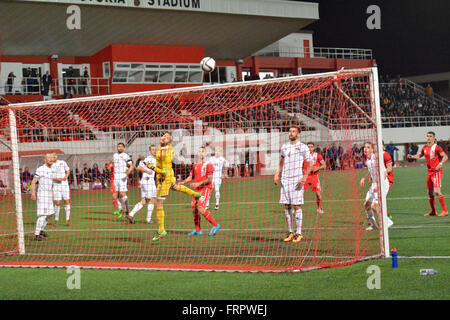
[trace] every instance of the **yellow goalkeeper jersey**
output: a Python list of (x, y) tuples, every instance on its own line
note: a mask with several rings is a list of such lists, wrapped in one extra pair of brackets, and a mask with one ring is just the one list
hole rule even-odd
[(174, 155), (174, 152), (171, 144), (168, 145), (164, 147), (159, 146), (156, 153), (156, 167), (160, 168), (161, 169), (168, 169), (170, 174), (174, 175), (173, 174), (172, 163)]

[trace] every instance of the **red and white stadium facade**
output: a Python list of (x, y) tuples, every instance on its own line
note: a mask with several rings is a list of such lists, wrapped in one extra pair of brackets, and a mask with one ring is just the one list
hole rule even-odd
[[(67, 71), (70, 66), (75, 70), (74, 77), (80, 77), (87, 72), (89, 78), (87, 90), (81, 89), (82, 85), (78, 82), (73, 96), (114, 94), (194, 86), (206, 83), (222, 83), (242, 80), (244, 74), (252, 75), (257, 74), (262, 78), (266, 75), (279, 76), (305, 74), (337, 70), (343, 68), (362, 68), (375, 66), (375, 60), (370, 57), (337, 55), (317, 53), (313, 45), (313, 34), (298, 31), (319, 19), (318, 5), (314, 3), (278, 1), (227, 1), (228, 5), (219, 0), (140, 0), (89, 1), (85, 0), (50, 0), (44, 1), (26, 0), (13, 2), (0, 3), (0, 33), (7, 36), (0, 43), (0, 94), (12, 103), (44, 100), (43, 95), (25, 88), (26, 77), (25, 70), (32, 68), (40, 78), (48, 71), (53, 80), (50, 90), (53, 99), (61, 98), (65, 91)], [(213, 74), (201, 76), (196, 67), (204, 56), (214, 57), (218, 66)], [(14, 86), (9, 96), (6, 82), (11, 71), (15, 73)], [(153, 77), (159, 72), (159, 79)]]

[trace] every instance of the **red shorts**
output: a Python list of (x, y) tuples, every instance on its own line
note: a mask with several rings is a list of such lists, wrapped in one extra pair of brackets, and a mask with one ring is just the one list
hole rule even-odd
[(440, 170), (436, 172), (428, 172), (427, 175), (426, 183), (427, 187), (427, 190), (432, 190), (435, 188), (441, 188), (442, 186), (443, 170)]
[(206, 188), (201, 189), (203, 190), (196, 190), (196, 192), (200, 192), (202, 195), (202, 197), (198, 200), (197, 204), (195, 197), (193, 197), (192, 202), (192, 207), (195, 208), (196, 206), (207, 207), (209, 204), (210, 197), (212, 192), (212, 188), (210, 187)]
[(304, 185), (304, 190), (307, 190), (311, 185), (311, 189), (314, 193), (315, 192), (321, 191), (321, 187), (319, 177), (318, 175), (309, 175), (307, 179), (305, 184)]

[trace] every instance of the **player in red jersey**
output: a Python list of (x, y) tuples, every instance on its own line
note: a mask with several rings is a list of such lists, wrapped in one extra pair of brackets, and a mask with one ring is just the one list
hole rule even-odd
[(114, 197), (115, 194), (117, 194), (114, 187), (114, 165), (112, 160), (107, 164), (106, 168), (109, 170), (110, 176), (110, 190), (113, 195), (112, 201), (114, 209), (115, 212), (119, 212), (121, 209), (118, 208), (118, 204), (117, 197)]
[(437, 215), (435, 205), (435, 198), (437, 196), (442, 208), (442, 212), (438, 216), (441, 217), (448, 216), (448, 212), (446, 207), (445, 198), (441, 192), (443, 173), (442, 165), (448, 160), (448, 156), (439, 145), (436, 144), (435, 132), (427, 132), (427, 144), (422, 149), (420, 153), (416, 155), (408, 155), (408, 159), (418, 159), (425, 155), (427, 163), (427, 177), (426, 182), (429, 198), (429, 202), (431, 209), (431, 211), (423, 216), (435, 216)]
[[(320, 170), (326, 169), (326, 164), (323, 159), (322, 155), (314, 151), (315, 144), (312, 142), (308, 142), (307, 145), (310, 151), (314, 164), (309, 175), (308, 176), (305, 184), (304, 185), (304, 190), (307, 190), (311, 185), (311, 190), (316, 193), (317, 211), (318, 214), (323, 214), (324, 212), (321, 204), (322, 202), (322, 191), (320, 182), (319, 178), (319, 174)], [(303, 172), (305, 173), (309, 162), (303, 162)]]
[(214, 236), (221, 227), (214, 219), (209, 211), (205, 209), (209, 202), (212, 191), (212, 179), (214, 171), (214, 167), (210, 162), (206, 160), (206, 148), (202, 146), (199, 150), (198, 155), (201, 161), (195, 164), (194, 165), (189, 176), (178, 184), (183, 185), (189, 183), (196, 191), (202, 194), (200, 199), (193, 198), (192, 202), (194, 221), (195, 230), (189, 233), (190, 236), (197, 235), (202, 235), (202, 231), (200, 225), (200, 214), (204, 216), (208, 222), (210, 222), (213, 226), (208, 236)]
[[(383, 155), (384, 165), (386, 169), (385, 172), (385, 178), (387, 177), (389, 183), (389, 187), (387, 191), (386, 192), (386, 196), (392, 187), (394, 182), (393, 165), (392, 159), (388, 152), (384, 151)], [(388, 213), (390, 212), (388, 210), (387, 213), (388, 217), (392, 220), (392, 216)]]

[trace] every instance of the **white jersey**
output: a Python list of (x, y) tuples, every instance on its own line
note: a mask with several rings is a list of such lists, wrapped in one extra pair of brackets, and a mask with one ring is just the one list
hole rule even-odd
[[(156, 159), (151, 155), (147, 157), (144, 160), (139, 163), (139, 166), (148, 170), (148, 169), (147, 165), (151, 164), (156, 167)], [(147, 172), (143, 172), (141, 183), (142, 183), (145, 181), (154, 181), (155, 173), (154, 171), (150, 170), (153, 173), (149, 174)]]
[(38, 189), (37, 191), (38, 195), (45, 196), (51, 195), (53, 188), (53, 180), (54, 174), (52, 168), (47, 166), (48, 165), (43, 165), (37, 169), (35, 175), (39, 180)]
[(221, 179), (221, 178), (223, 174), (224, 168), (229, 166), (228, 162), (227, 161), (224, 157), (216, 157), (214, 156), (210, 158), (209, 161), (213, 166), (214, 168), (213, 179)]
[(378, 180), (377, 172), (378, 170), (377, 165), (376, 158), (375, 154), (371, 154), (373, 155), (368, 159), (366, 159), (365, 164), (367, 168), (372, 180), (372, 184), (376, 184)]
[(126, 179), (127, 178), (126, 171), (128, 169), (128, 165), (131, 161), (131, 159), (129, 155), (124, 152), (120, 153), (115, 153), (113, 157), (114, 173), (114, 178), (120, 180)]
[[(66, 172), (70, 170), (70, 169), (66, 162), (62, 160), (57, 160), (52, 166), (51, 168), (53, 172), (53, 177), (56, 178), (64, 178), (66, 174)], [(68, 186), (68, 180), (66, 179), (65, 181), (59, 182), (53, 181), (54, 184)]]
[(308, 146), (300, 142), (295, 143), (297, 144), (284, 144), (281, 149), (281, 155), (284, 159), (284, 162), (282, 170), (282, 180), (298, 180), (302, 178), (303, 174), (303, 165), (304, 161), (311, 162), (312, 158)]

